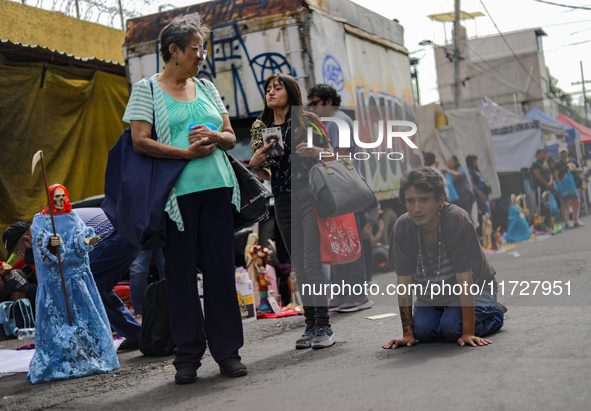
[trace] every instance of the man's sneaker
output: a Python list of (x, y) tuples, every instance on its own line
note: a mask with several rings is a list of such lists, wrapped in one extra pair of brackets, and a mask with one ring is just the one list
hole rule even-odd
[(328, 306), (329, 310), (329, 312), (333, 312), (338, 310), (343, 304), (341, 301), (337, 300), (331, 300)]
[(316, 328), (315, 336), (312, 341), (311, 346), (312, 349), (317, 349), (326, 348), (331, 346), (335, 344), (336, 338), (330, 326), (320, 326)]
[(342, 313), (353, 312), (371, 308), (374, 304), (374, 302), (368, 298), (366, 297), (365, 299), (360, 302), (348, 304), (345, 304), (339, 307), (338, 307), (337, 311)]
[(300, 338), (296, 340), (296, 343), (295, 348), (298, 349), (303, 349), (310, 348), (312, 345), (312, 341), (315, 335), (315, 326), (307, 325), (305, 330), (303, 334)]

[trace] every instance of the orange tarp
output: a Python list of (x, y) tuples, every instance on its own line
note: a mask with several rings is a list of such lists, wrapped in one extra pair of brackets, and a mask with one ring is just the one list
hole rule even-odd
[(572, 127), (578, 130), (580, 134), (580, 141), (585, 144), (591, 144), (591, 129), (571, 119), (567, 116), (561, 113), (558, 117), (557, 120), (564, 124)]

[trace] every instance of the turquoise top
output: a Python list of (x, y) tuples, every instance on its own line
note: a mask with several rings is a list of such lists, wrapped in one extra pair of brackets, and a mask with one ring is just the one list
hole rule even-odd
[[(173, 145), (172, 127), (168, 117), (168, 105), (166, 101), (166, 94), (159, 85), (157, 80), (158, 72), (149, 79), (144, 78), (134, 85), (124, 116), (122, 121), (141, 120), (146, 121), (151, 124), (155, 121), (155, 127), (158, 142), (169, 145)], [(198, 100), (198, 96), (205, 96), (207, 102), (212, 103), (220, 115), (228, 113), (215, 86), (208, 80), (194, 78), (196, 86), (196, 101)], [(178, 205), (176, 187), (172, 187), (165, 209), (171, 219), (176, 222), (179, 231), (184, 231), (184, 223)], [(228, 187), (233, 187), (232, 194), (232, 202), (237, 210), (241, 210), (240, 191), (235, 174), (228, 161), (224, 157), (225, 170), (229, 170), (230, 178), (233, 183)], [(194, 121), (187, 120), (187, 127), (182, 129), (182, 133), (174, 137), (185, 138), (185, 144), (188, 144), (189, 124), (194, 122), (211, 123), (211, 121)], [(209, 157), (217, 153), (217, 162), (221, 149), (217, 148)], [(196, 102), (183, 103), (175, 102), (179, 104), (192, 104)], [(213, 122), (221, 127), (221, 122)], [(225, 174), (222, 181), (227, 181)], [(209, 182), (210, 188), (214, 185)]]
[[(174, 99), (164, 91), (164, 100), (167, 109), (172, 139), (172, 146), (184, 149), (190, 146), (188, 137), (190, 124), (197, 122), (214, 124), (218, 131), (222, 129), (223, 121), (218, 109), (199, 87), (196, 87), (196, 98), (190, 102), (181, 102)], [(176, 195), (179, 196), (217, 188), (234, 186), (230, 173), (230, 167), (227, 157), (221, 148), (217, 147), (212, 153), (206, 157), (192, 159), (183, 170), (175, 185)]]

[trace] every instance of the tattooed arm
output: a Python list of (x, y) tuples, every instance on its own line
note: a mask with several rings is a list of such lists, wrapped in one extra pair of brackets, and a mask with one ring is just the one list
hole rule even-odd
[(413, 331), (412, 306), (412, 295), (408, 286), (412, 283), (413, 277), (412, 275), (406, 276), (402, 276), (398, 275), (397, 277), (399, 285), (405, 285), (399, 289), (405, 288), (406, 294), (398, 294), (399, 307), (403, 331), (403, 337), (399, 339), (392, 339), (382, 346), (383, 349), (396, 348), (399, 346), (412, 346), (419, 342), (415, 339)]

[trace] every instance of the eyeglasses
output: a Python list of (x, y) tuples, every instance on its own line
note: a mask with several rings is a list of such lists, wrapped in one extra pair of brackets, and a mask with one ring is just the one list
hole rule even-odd
[(197, 57), (202, 60), (204, 60), (207, 56), (208, 53), (206, 49), (205, 49), (201, 46), (192, 46), (190, 45), (189, 47), (193, 48), (196, 52)]
[(318, 100), (311, 101), (308, 103), (308, 107), (317, 106), (320, 102), (324, 102), (323, 101), (322, 99), (316, 99)]

